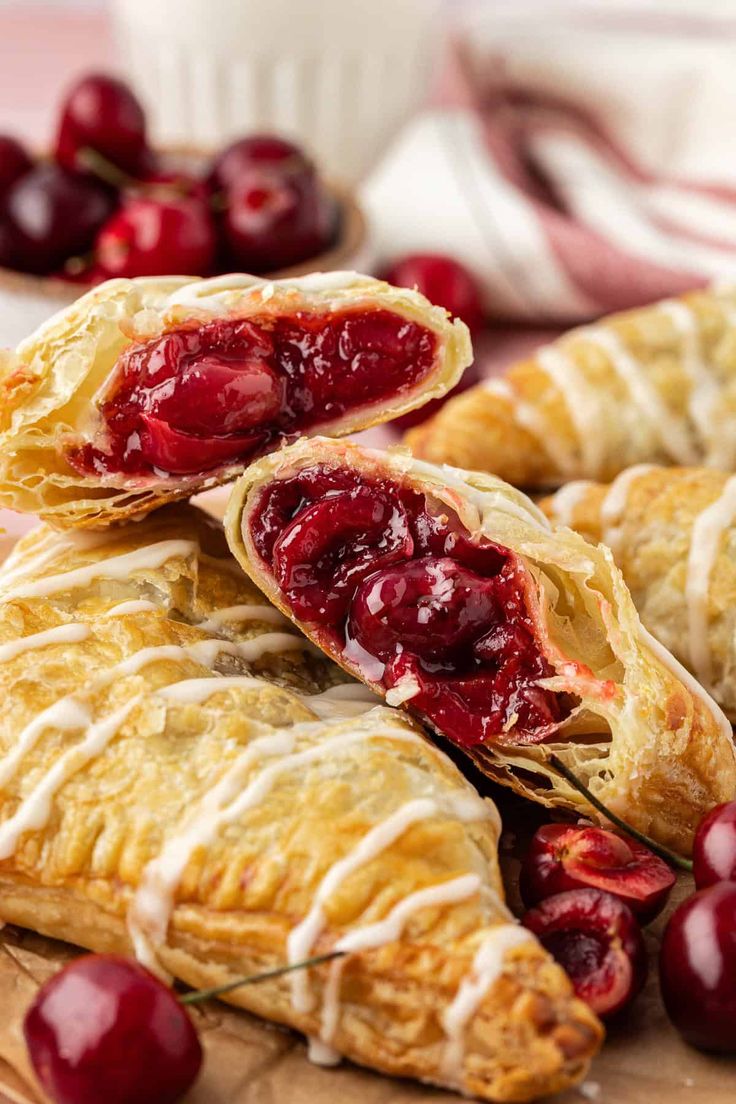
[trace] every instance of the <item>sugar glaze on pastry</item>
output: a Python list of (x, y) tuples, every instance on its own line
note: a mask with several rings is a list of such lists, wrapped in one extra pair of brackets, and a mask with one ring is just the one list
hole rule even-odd
[(93, 527), (144, 514), (159, 505), (232, 479), (250, 460), (299, 435), (321, 431), (340, 436), (392, 418), (448, 391), (473, 357), (467, 328), (420, 295), (350, 271), (274, 281), (238, 274), (204, 280), (183, 277), (113, 280), (93, 290), (51, 319), (0, 364), (0, 505), (37, 514), (59, 527)]
[(450, 401), (433, 418), (411, 431), (406, 441), (415, 454), (426, 459), (494, 473), (522, 487), (556, 486), (577, 479), (611, 480), (623, 469), (638, 463), (705, 465), (732, 471), (736, 466), (736, 290), (730, 289), (700, 291), (611, 317), (570, 332), (507, 370), (501, 379), (481, 384)]
[(733, 610), (736, 590), (736, 478), (703, 468), (666, 468), (642, 465), (626, 470), (610, 485), (581, 481), (574, 489), (564, 488), (541, 504), (552, 520), (576, 529), (588, 538), (608, 544), (622, 570), (645, 625), (685, 665), (733, 719), (736, 715), (736, 692), (733, 688), (736, 669), (736, 623)]
[[(429, 464), (399, 450), (385, 453), (320, 438), (288, 447), (252, 466), (235, 486), (225, 519), (232, 552), (264, 593), (325, 652), (391, 703), (409, 711), (469, 755), (485, 773), (538, 801), (596, 815), (549, 762), (553, 751), (607, 804), (648, 834), (686, 853), (698, 820), (714, 803), (730, 798), (736, 789), (736, 763), (730, 723), (712, 697), (644, 628), (608, 549), (594, 547), (569, 530), (553, 530), (540, 510), (519, 491), (492, 477)], [(618, 517), (617, 494), (612, 496), (611, 525)]]
[(517, 927), (504, 904), (497, 855), (500, 822), (494, 805), (481, 799), (446, 756), (402, 713), (382, 707), (365, 687), (354, 684), (271, 609), (228, 556), (220, 528), (192, 508), (170, 507), (135, 525), (99, 534), (59, 534), (43, 528), (25, 537), (0, 573), (0, 681), (7, 706), (0, 720), (0, 918), (99, 951), (136, 951), (152, 968), (196, 986), (213, 986), (300, 956), (340, 947), (351, 953), (323, 967), (231, 993), (231, 1002), (313, 1037), (312, 1054), (324, 1060), (339, 1054), (392, 1074), (415, 1077), (499, 1101), (528, 1100), (569, 1087), (582, 1077), (602, 1035), (596, 1019), (573, 995), (566, 976), (532, 936)]

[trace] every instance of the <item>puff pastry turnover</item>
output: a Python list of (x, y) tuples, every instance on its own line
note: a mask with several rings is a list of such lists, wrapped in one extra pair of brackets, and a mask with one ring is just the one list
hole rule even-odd
[(226, 532), (235, 555), (264, 593), (338, 663), (397, 705), (402, 704), (471, 756), (488, 775), (541, 802), (595, 814), (548, 762), (553, 751), (606, 803), (642, 830), (684, 853), (690, 848), (695, 825), (706, 810), (736, 793), (736, 765), (730, 725), (714, 701), (644, 629), (610, 552), (565, 529), (553, 531), (545, 517), (522, 493), (490, 476), (430, 465), (400, 451), (382, 453), (319, 438), (294, 445), (253, 465), (234, 488), (226, 517)]
[(569, 525), (590, 539), (607, 543), (623, 573), (645, 626), (684, 664), (712, 694), (732, 719), (736, 717), (736, 482), (726, 474), (705, 468), (682, 469), (640, 465), (626, 470), (610, 485), (583, 481), (571, 483), (539, 505), (555, 523)]
[(736, 290), (718, 292), (707, 289), (605, 319), (598, 324), (577, 329), (538, 351), (533, 357), (509, 368), (501, 379), (486, 382), (449, 401), (436, 416), (409, 433), (407, 442), (416, 455), (429, 460), (492, 472), (517, 485), (528, 487), (555, 487), (571, 479), (610, 480), (628, 466), (644, 462), (736, 469)]
[(340, 947), (348, 954), (322, 967), (230, 993), (232, 1003), (315, 1037), (318, 1057), (339, 1053), (391, 1074), (413, 1076), (499, 1101), (523, 1101), (564, 1088), (582, 1076), (602, 1034), (596, 1018), (573, 996), (566, 976), (530, 934), (513, 923), (504, 903), (497, 861), (499, 816), (408, 718), (381, 705), (309, 645), (261, 596), (227, 555), (221, 531), (190, 508), (169, 508), (134, 526), (96, 534), (60, 534), (43, 529), (22, 542), (0, 575), (0, 685), (5, 705), (0, 723), (0, 918), (99, 951), (136, 951), (144, 961), (193, 985), (212, 986), (279, 963)]
[(237, 274), (203, 281), (186, 278), (113, 280), (92, 291), (45, 324), (0, 366), (0, 505), (40, 515), (57, 526), (93, 526), (144, 513), (164, 503), (232, 478), (252, 459), (277, 446), (286, 437), (319, 431), (339, 436), (398, 415), (446, 392), (472, 358), (468, 330), (418, 293), (344, 271), (274, 282)]

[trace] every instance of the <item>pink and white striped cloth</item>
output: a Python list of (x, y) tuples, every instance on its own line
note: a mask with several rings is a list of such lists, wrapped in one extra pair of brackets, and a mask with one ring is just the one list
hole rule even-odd
[(458, 49), (458, 77), (453, 106), (427, 112), (407, 129), (365, 186), (364, 197), (374, 227), (377, 252), (382, 261), (410, 250), (448, 251), (466, 262), (484, 281), (490, 311), (498, 317), (567, 323), (634, 306), (697, 286), (736, 277), (736, 6), (709, 0), (566, 3), (496, 0), (472, 6)]

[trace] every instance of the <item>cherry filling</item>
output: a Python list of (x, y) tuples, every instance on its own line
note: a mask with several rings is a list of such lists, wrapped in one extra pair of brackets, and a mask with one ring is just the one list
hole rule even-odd
[(327, 648), (341, 653), (367, 680), (403, 696), (442, 733), (458, 744), (472, 746), (486, 742), (537, 743), (551, 736), (570, 710), (561, 696), (538, 685), (540, 680), (555, 673), (538, 646), (527, 600), (528, 576), (514, 554), (486, 539), (472, 540), (445, 507), (435, 513), (424, 495), (385, 480), (370, 480), (349, 472), (314, 466), (264, 489), (250, 522), (253, 542), (295, 615), (311, 625)]
[(283, 436), (301, 433), (341, 417), (361, 406), (404, 394), (416, 386), (432, 369), (437, 349), (433, 332), (386, 310), (354, 311), (325, 315), (297, 313), (290, 317), (214, 321), (200, 326), (171, 331), (148, 342), (131, 345), (118, 360), (114, 390), (99, 407), (105, 427), (94, 442), (69, 450), (68, 461), (80, 472), (194, 474), (236, 461), (250, 461)]

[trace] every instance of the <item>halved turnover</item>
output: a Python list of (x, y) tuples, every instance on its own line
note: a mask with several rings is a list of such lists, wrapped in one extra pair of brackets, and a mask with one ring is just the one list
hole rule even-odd
[(467, 328), (417, 293), (344, 271), (273, 283), (241, 274), (201, 281), (185, 277), (110, 281), (89, 293), (41, 327), (0, 366), (0, 505), (38, 514), (59, 526), (92, 526), (143, 514), (163, 503), (233, 478), (254, 458), (299, 435), (323, 432), (338, 437), (405, 412), (451, 389), (472, 357)]
[(321, 439), (299, 443), (255, 464), (236, 485), (225, 520), (231, 549), (263, 592), (329, 655), (395, 704), (401, 704), (470, 756), (489, 775), (542, 802), (590, 813), (591, 809), (549, 761), (553, 751), (612, 808), (658, 840), (687, 852), (696, 822), (708, 808), (736, 793), (736, 763), (730, 725), (716, 704), (643, 627), (611, 554), (567, 530), (553, 531), (540, 511), (520, 492), (492, 477), (428, 465), (402, 452), (379, 453), (348, 444)]
[(0, 718), (0, 919), (98, 951), (135, 952), (147, 965), (198, 987), (227, 983), (246, 974), (338, 949), (346, 956), (315, 968), (232, 991), (225, 999), (249, 1011), (312, 1036), (314, 1058), (333, 1061), (341, 1054), (376, 1069), (456, 1088), (492, 1101), (524, 1101), (566, 1088), (583, 1076), (602, 1034), (593, 1012), (575, 998), (566, 975), (529, 932), (515, 924), (504, 903), (497, 855), (499, 816), (407, 716), (383, 706), (362, 685), (352, 683), (266, 603), (228, 555), (221, 530), (191, 508), (173, 508), (103, 534), (58, 534), (45, 528), (24, 540), (0, 575), (0, 686), (6, 706)]

